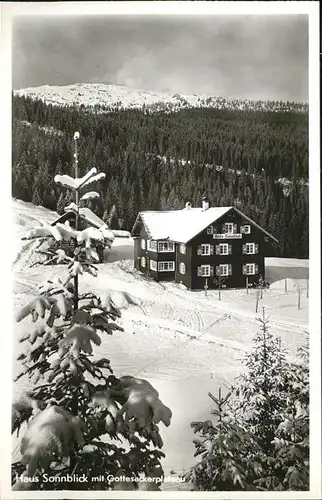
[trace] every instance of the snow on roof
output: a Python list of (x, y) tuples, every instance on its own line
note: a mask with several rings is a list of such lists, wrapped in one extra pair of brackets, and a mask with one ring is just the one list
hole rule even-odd
[[(87, 220), (87, 221), (95, 227), (98, 228), (106, 227), (106, 225), (103, 220), (99, 218), (96, 214), (86, 207), (83, 207), (79, 209), (79, 211), (80, 217)], [(65, 212), (68, 213), (72, 213), (76, 214), (77, 209), (76, 204), (72, 203), (66, 207), (65, 208)], [(60, 216), (59, 218), (55, 220), (52, 224), (55, 225), (64, 216)]]
[(84, 207), (83, 207), (79, 209), (80, 215), (87, 219), (90, 222), (94, 225), (98, 226), (99, 228), (106, 225), (102, 219), (101, 219), (93, 212), (88, 208)]
[(209, 225), (221, 217), (230, 210), (233, 209), (241, 215), (248, 221), (262, 231), (276, 242), (279, 241), (251, 219), (234, 207), (230, 206), (228, 207), (212, 207), (205, 210), (201, 208), (193, 208), (180, 210), (164, 211), (150, 211), (140, 212), (139, 214), (150, 238), (155, 240), (166, 239), (178, 242), (186, 243), (202, 231)]
[(153, 239), (167, 239), (179, 242), (186, 243), (213, 222), (229, 211), (233, 207), (213, 207), (206, 210), (200, 208), (196, 208), (168, 211), (154, 211), (140, 212), (141, 218), (152, 240)]

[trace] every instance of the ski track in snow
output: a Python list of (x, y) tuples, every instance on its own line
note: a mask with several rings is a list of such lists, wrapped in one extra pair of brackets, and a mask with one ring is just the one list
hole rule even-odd
[[(110, 290), (125, 291), (141, 301), (141, 305), (122, 310), (121, 323), (126, 331), (116, 333), (112, 336), (102, 335), (102, 343), (93, 353), (110, 358), (116, 376), (128, 374), (147, 379), (157, 388), (162, 401), (173, 410), (172, 425), (168, 428), (160, 427), (166, 455), (163, 464), (166, 475), (173, 469), (180, 471), (195, 463), (190, 421), (211, 418), (210, 412), (213, 407), (207, 395), (208, 391), (216, 393), (219, 387), (227, 388), (237, 375), (244, 369), (240, 358), (251, 349), (253, 337), (259, 327), (256, 317), (261, 315), (263, 304), (270, 319), (270, 330), (280, 336), (290, 355), (294, 356), (297, 347), (304, 340), (304, 332), (308, 330), (308, 300), (302, 291), (302, 309), (297, 311), (297, 293), (295, 287), (285, 294), (282, 286), (276, 286), (264, 291), (263, 299), (259, 301), (259, 313), (255, 314), (255, 291), (250, 290), (248, 296), (245, 290), (222, 290), (222, 300), (218, 301), (218, 291), (198, 292), (187, 291), (180, 285), (168, 282), (160, 283), (145, 278), (133, 268), (133, 261), (127, 260), (99, 265), (99, 276), (95, 278), (86, 274), (80, 278), (80, 292), (93, 290), (100, 294)], [(30, 300), (36, 293), (37, 284), (58, 274), (64, 275), (66, 266), (28, 266), (32, 261), (36, 242), (32, 242), (17, 250), (17, 257), (13, 265), (13, 288), (16, 310)], [(16, 202), (20, 213), (24, 213), (25, 229), (36, 221), (45, 220), (48, 214), (46, 210), (26, 204), (26, 211), (23, 211), (24, 202)], [(22, 352), (26, 347), (18, 342), (19, 337), (31, 326), (31, 321), (25, 320), (15, 326), (15, 352)], [(15, 392), (25, 390), (27, 386), (21, 379), (15, 386)], [(124, 240), (118, 244), (117, 238), (113, 246), (115, 253), (119, 244), (124, 246)], [(19, 370), (20, 362), (14, 361), (15, 374)], [(22, 234), (20, 224), (18, 234)]]

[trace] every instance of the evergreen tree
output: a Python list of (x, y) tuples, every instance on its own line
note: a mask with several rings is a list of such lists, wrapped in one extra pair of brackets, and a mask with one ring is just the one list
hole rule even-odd
[(254, 337), (254, 347), (251, 353), (245, 356), (246, 373), (241, 375), (228, 394), (222, 398), (220, 393), (218, 399), (209, 394), (216, 403), (215, 415), (217, 421), (195, 422), (191, 424), (199, 438), (194, 440), (196, 451), (195, 456), (201, 455), (201, 460), (195, 465), (187, 476), (192, 482), (195, 490), (257, 490), (262, 491), (305, 490), (309, 489), (309, 365), (307, 344), (299, 350), (301, 357), (296, 364), (288, 362), (279, 339), (269, 333), (267, 320), (261, 319), (261, 331)]
[[(160, 460), (164, 455), (160, 449), (163, 445), (158, 426), (161, 421), (168, 427), (171, 420), (171, 410), (162, 403), (156, 390), (148, 381), (130, 376), (114, 377), (109, 359), (93, 356), (93, 346), (101, 344), (103, 335), (110, 335), (123, 329), (117, 322), (121, 315), (111, 300), (104, 300), (92, 292), (80, 293), (79, 278), (85, 272), (97, 277), (95, 241), (100, 240), (107, 230), (79, 231), (77, 227), (43, 225), (32, 229), (27, 237), (32, 238), (54, 237), (57, 241), (74, 239), (77, 243), (73, 257), (68, 257), (62, 248), (56, 251), (50, 261), (67, 265), (66, 274), (63, 279), (57, 277), (39, 284), (37, 295), (16, 314), (18, 323), (31, 316), (32, 320), (30, 327), (20, 340), (28, 344), (27, 352), (18, 356), (24, 367), (16, 380), (26, 376), (32, 383), (32, 388), (14, 401), (12, 412), (12, 432), (18, 432), (24, 424), (28, 423), (20, 443), (20, 459), (12, 465), (12, 477), (13, 489), (50, 490), (76, 489), (93, 490), (102, 489), (102, 483), (91, 478), (113, 476), (116, 480), (104, 483), (104, 489), (119, 489), (120, 485), (116, 478), (123, 475), (132, 479), (131, 489), (139, 489), (138, 478), (142, 475), (151, 482), (151, 489), (159, 489), (158, 483), (162, 482), (163, 472)], [(85, 179), (57, 175), (55, 181), (75, 191), (77, 205), (80, 187), (100, 178), (102, 174), (96, 174), (95, 170), (87, 173)], [(124, 292), (124, 299), (133, 304), (133, 299)], [(74, 476), (89, 478), (81, 483)], [(47, 477), (54, 477), (56, 481), (46, 481)]]
[[(124, 227), (130, 231), (138, 211), (182, 206), (188, 200), (198, 207), (203, 192), (212, 193), (215, 205), (229, 205), (238, 198), (242, 212), (252, 211), (256, 220), (272, 232), (266, 225), (274, 217), (278, 234), (273, 234), (281, 241), (279, 256), (308, 258), (308, 210), (302, 210), (307, 203), (307, 186), (296, 191), (289, 201), (290, 207), (285, 206), (281, 179), (285, 178), (295, 185), (308, 180), (308, 112), (284, 112), (255, 110), (211, 109), (182, 109), (176, 112), (169, 110), (155, 112), (139, 110), (112, 110), (108, 108), (105, 113), (90, 112), (76, 107), (61, 108), (18, 96), (13, 96), (13, 135), (12, 184), (13, 196), (30, 202), (36, 183), (44, 207), (54, 206), (52, 195), (58, 200), (60, 193), (53, 184), (50, 176), (60, 173), (70, 174), (70, 166), (73, 154), (70, 142), (64, 138), (77, 126), (81, 130), (85, 145), (79, 167), (82, 174), (89, 165), (98, 165), (108, 176), (102, 186), (102, 204), (94, 209), (103, 216), (103, 206), (121, 203), (123, 207), (116, 218), (124, 219)], [(38, 171), (46, 165), (49, 176), (48, 183)], [(290, 225), (292, 213), (296, 213), (297, 221)], [(266, 109), (276, 109), (277, 104), (266, 105)], [(135, 201), (126, 206), (132, 197)], [(25, 124), (26, 117), (31, 126)], [(222, 106), (229, 105), (224, 100)]]

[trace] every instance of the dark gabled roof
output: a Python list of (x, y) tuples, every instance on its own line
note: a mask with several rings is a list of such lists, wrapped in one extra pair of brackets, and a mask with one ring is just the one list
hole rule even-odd
[[(107, 227), (103, 220), (99, 218), (96, 214), (89, 209), (85, 207), (83, 207), (79, 209), (79, 215), (80, 219), (85, 221), (93, 227), (99, 229), (103, 227)], [(71, 215), (76, 216), (76, 210), (73, 208), (69, 208), (66, 212), (53, 222), (51, 225), (55, 225), (58, 223), (62, 223), (66, 221), (70, 216)]]
[(188, 242), (208, 226), (223, 216), (224, 214), (233, 209), (253, 225), (263, 232), (278, 244), (278, 240), (255, 222), (235, 207), (212, 207), (205, 210), (201, 208), (186, 208), (181, 210), (165, 211), (145, 211), (139, 213), (132, 229), (133, 236), (138, 223), (142, 222), (150, 239), (159, 240), (167, 240), (183, 243)]

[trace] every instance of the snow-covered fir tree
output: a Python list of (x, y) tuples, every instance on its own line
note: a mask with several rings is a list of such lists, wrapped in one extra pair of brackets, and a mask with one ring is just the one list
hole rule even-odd
[[(36, 490), (59, 489), (91, 490), (100, 489), (136, 489), (141, 488), (157, 490), (164, 474), (161, 464), (163, 443), (159, 430), (159, 424), (170, 425), (172, 413), (162, 402), (156, 389), (146, 380), (127, 375), (119, 377), (114, 376), (110, 361), (94, 352), (95, 346), (100, 346), (105, 335), (122, 334), (123, 329), (120, 324), (120, 312), (111, 298), (103, 298), (94, 293), (82, 293), (79, 279), (85, 272), (97, 276), (98, 272), (95, 242), (107, 236), (108, 229), (98, 230), (91, 228), (78, 230), (76, 217), (76, 227), (72, 229), (68, 224), (42, 225), (30, 230), (27, 238), (54, 238), (58, 241), (74, 239), (77, 243), (73, 256), (69, 256), (59, 248), (51, 261), (67, 265), (64, 274), (39, 284), (38, 295), (16, 313), (17, 322), (28, 321), (27, 331), (20, 340), (27, 347), (19, 357), (23, 368), (16, 378), (26, 377), (32, 385), (29, 391), (20, 394), (14, 401), (12, 411), (12, 432), (20, 435), (20, 457), (12, 466), (12, 481), (14, 490), (29, 489)], [(99, 195), (94, 190), (81, 195), (81, 190), (106, 176), (92, 169), (82, 177), (77, 176), (77, 152), (76, 148), (76, 176), (56, 174), (56, 182), (75, 192), (75, 207), (78, 212), (80, 199), (95, 199)], [(131, 297), (124, 292), (124, 300), (131, 304)], [(103, 481), (109, 474), (115, 478), (112, 482)], [(119, 479), (122, 475), (131, 479), (130, 483)], [(76, 145), (80, 135), (76, 132), (74, 137)], [(142, 476), (150, 482), (137, 482)], [(100, 477), (101, 481), (92, 481), (93, 477)], [(48, 482), (47, 477), (55, 478)]]
[(307, 343), (299, 349), (299, 357), (297, 362), (287, 361), (285, 353), (279, 339), (270, 333), (267, 320), (259, 318), (261, 329), (254, 339), (254, 349), (243, 359), (248, 370), (238, 378), (236, 383), (225, 397), (216, 398), (209, 394), (215, 402), (217, 408), (212, 412), (215, 416), (215, 421), (195, 422), (191, 424), (198, 437), (193, 441), (196, 448), (195, 456), (201, 456), (201, 460), (188, 472), (187, 478), (192, 481), (193, 489), (219, 491), (230, 490), (263, 491), (309, 490), (309, 364)]

